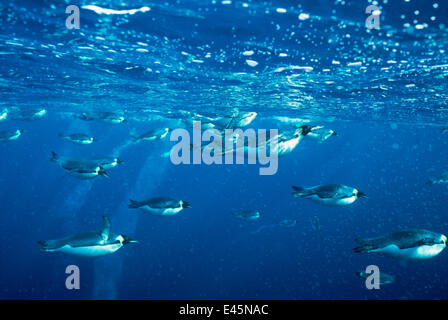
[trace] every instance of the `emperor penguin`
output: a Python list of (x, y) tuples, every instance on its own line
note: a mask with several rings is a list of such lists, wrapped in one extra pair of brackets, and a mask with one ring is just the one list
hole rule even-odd
[(70, 170), (76, 168), (84, 167), (97, 164), (90, 160), (86, 159), (67, 157), (64, 157), (60, 156), (54, 152), (52, 152), (52, 156), (49, 161), (55, 162), (61, 165), (61, 167), (67, 170)]
[(0, 121), (3, 121), (7, 119), (8, 115), (8, 110), (6, 109), (2, 110), (4, 111), (0, 111)]
[(427, 181), (427, 184), (443, 184), (448, 183), (448, 171), (446, 171), (436, 178), (432, 178)]
[(104, 157), (100, 158), (94, 158), (92, 161), (92, 162), (106, 170), (111, 169), (116, 167), (120, 164), (122, 164), (125, 162), (124, 161), (117, 157)]
[(191, 205), (187, 202), (183, 200), (177, 200), (172, 198), (166, 197), (155, 197), (141, 202), (133, 200), (130, 200), (129, 208), (134, 209), (140, 209), (143, 211), (153, 215), (165, 216), (169, 216), (177, 214), (185, 208), (191, 208)]
[(232, 215), (241, 219), (248, 220), (255, 220), (260, 218), (261, 216), (260, 212), (256, 210), (242, 210), (244, 211), (236, 212), (232, 213)]
[[(307, 125), (303, 125), (291, 133), (284, 133), (278, 136), (277, 146), (273, 148), (271, 146), (271, 152), (277, 152), (278, 156), (283, 156), (290, 153), (297, 147), (301, 140), (311, 132), (311, 126)], [(272, 138), (269, 142), (270, 147), (272, 144)]]
[(17, 130), (13, 130), (1, 131), (0, 134), (0, 142), (4, 142), (16, 140), (19, 138), (24, 131), (19, 129)]
[(83, 113), (79, 118), (86, 121), (97, 120), (105, 123), (114, 124), (119, 124), (127, 121), (123, 115), (111, 112), (100, 112), (102, 113), (95, 114), (91, 114)]
[(164, 129), (151, 130), (146, 132), (139, 136), (131, 136), (133, 142), (136, 143), (143, 141), (152, 141), (164, 139), (166, 137), (170, 130), (169, 128), (162, 128)]
[(321, 143), (333, 136), (337, 136), (338, 135), (334, 130), (326, 128), (323, 126), (315, 126), (311, 127), (310, 131), (307, 135), (307, 138), (311, 138), (316, 140), (320, 143)]
[(91, 144), (96, 141), (96, 139), (88, 135), (80, 133), (70, 134), (64, 134), (60, 133), (59, 136), (61, 138), (65, 140), (76, 144), (87, 145)]
[(294, 186), (291, 187), (294, 189), (293, 196), (312, 200), (321, 204), (331, 206), (342, 206), (349, 205), (353, 203), (359, 198), (363, 197), (367, 197), (365, 193), (355, 188), (339, 184), (330, 184), (326, 185), (321, 185), (313, 187), (306, 188)]
[[(236, 151), (237, 157), (241, 153), (246, 157), (253, 156), (257, 156), (258, 153), (263, 150), (266, 152), (269, 150), (270, 154), (275, 154), (279, 157), (291, 153), (298, 145), (303, 138), (308, 134), (311, 127), (307, 125), (304, 125), (292, 132), (285, 133), (279, 134), (269, 139), (265, 142), (256, 141), (256, 145), (252, 146), (250, 142), (242, 137), (244, 143), (244, 147), (238, 147), (238, 142), (241, 136), (235, 136), (233, 137), (236, 144)], [(234, 149), (230, 148), (231, 149), (226, 149), (225, 153), (232, 153)]]
[(115, 234), (111, 232), (111, 224), (110, 220), (107, 216), (103, 216), (103, 226), (101, 230), (80, 233), (58, 240), (37, 241), (41, 246), (41, 250), (45, 252), (58, 252), (83, 257), (96, 257), (108, 255), (113, 253), (120, 249), (124, 245), (130, 243), (136, 243), (138, 242), (125, 235), (119, 234)]
[(26, 110), (22, 111), (19, 115), (13, 116), (14, 121), (15, 120), (19, 120), (30, 121), (42, 119), (47, 113), (47, 110), (43, 108), (42, 109)]
[(74, 167), (76, 168), (67, 169), (68, 174), (79, 179), (86, 180), (95, 178), (99, 176), (103, 176), (104, 177), (109, 178), (109, 176), (105, 170), (100, 166), (86, 166), (84, 167)]
[(422, 229), (411, 229), (393, 232), (380, 237), (365, 239), (354, 239), (360, 246), (353, 249), (357, 253), (377, 253), (392, 258), (404, 260), (418, 260), (432, 258), (438, 255), (446, 247), (447, 239), (446, 235)]
[(224, 129), (231, 129), (242, 128), (247, 126), (256, 118), (257, 114), (256, 112), (248, 112), (240, 113), (239, 111), (235, 111), (230, 118), (230, 121), (225, 125)]

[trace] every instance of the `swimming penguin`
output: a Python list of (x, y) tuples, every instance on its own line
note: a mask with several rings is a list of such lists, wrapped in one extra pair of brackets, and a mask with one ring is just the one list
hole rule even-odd
[(105, 170), (105, 169), (100, 166), (86, 166), (82, 167), (78, 167), (70, 169), (67, 170), (68, 174), (74, 177), (85, 180), (91, 179), (95, 178), (99, 176), (103, 176), (107, 178), (110, 178)]
[(367, 239), (354, 239), (360, 246), (353, 249), (357, 253), (376, 253), (393, 258), (407, 260), (415, 260), (432, 258), (436, 256), (446, 247), (447, 239), (445, 235), (422, 229), (412, 229), (408, 230), (397, 231), (380, 237)]
[(107, 216), (103, 216), (103, 226), (101, 230), (81, 233), (76, 234), (63, 239), (57, 240), (37, 241), (41, 246), (41, 250), (45, 252), (59, 252), (82, 257), (96, 257), (108, 255), (114, 253), (124, 245), (130, 243), (136, 243), (138, 242), (125, 235), (111, 233), (111, 222)]
[(255, 210), (245, 210), (243, 211), (232, 213), (232, 215), (238, 218), (246, 220), (255, 220), (260, 218), (261, 216), (260, 212)]
[(37, 109), (35, 110), (26, 110), (17, 115), (13, 115), (12, 118), (14, 120), (20, 120), (29, 121), (38, 120), (42, 118), (46, 115), (47, 111), (46, 109)]
[(242, 128), (247, 126), (256, 118), (257, 114), (256, 112), (251, 112), (241, 113), (237, 111), (230, 117), (230, 121), (226, 124), (224, 128), (227, 129), (231, 129)]
[(15, 140), (19, 138), (24, 131), (19, 129), (17, 130), (11, 130), (1, 131), (0, 134), (0, 142), (5, 142)]
[(432, 178), (427, 181), (427, 184), (443, 184), (448, 183), (448, 171), (441, 174), (441, 175), (436, 178)]
[[(299, 143), (309, 132), (311, 126), (305, 125), (292, 132), (279, 134), (274, 137), (270, 137), (267, 141), (261, 143), (259, 139), (257, 139), (255, 147), (253, 147), (249, 141), (243, 137), (244, 147), (238, 147), (238, 141), (240, 136), (234, 134), (231, 138), (233, 139), (233, 144), (236, 144), (235, 148), (231, 147), (224, 150), (223, 154), (227, 154), (235, 152), (237, 155), (242, 154), (246, 157), (253, 156), (257, 156), (260, 150), (270, 150), (270, 154), (276, 153), (279, 157), (290, 153), (296, 148)], [(227, 145), (224, 136), (222, 145), (227, 147)]]
[(91, 114), (83, 113), (79, 118), (86, 121), (96, 120), (99, 121), (106, 123), (113, 124), (118, 124), (128, 121), (120, 114), (119, 114), (111, 112), (100, 112), (102, 113), (95, 114)]
[(105, 157), (101, 158), (96, 158), (92, 159), (92, 163), (93, 162), (99, 166), (106, 170), (114, 168), (120, 164), (122, 164), (125, 162), (120, 159), (121, 158), (115, 157)]
[[(295, 149), (302, 139), (310, 133), (311, 126), (307, 125), (303, 125), (291, 133), (284, 133), (278, 136), (277, 148), (272, 148), (270, 152), (277, 152), (278, 156), (283, 156), (290, 153)], [(268, 144), (272, 145), (272, 141)]]
[(85, 159), (68, 157), (62, 157), (57, 154), (54, 152), (52, 152), (52, 156), (49, 161), (55, 162), (61, 165), (61, 167), (67, 170), (70, 170), (80, 168), (91, 167), (96, 168), (98, 165), (98, 161), (93, 161), (89, 159)]
[(190, 112), (184, 111), (180, 111), (180, 115), (178, 120), (182, 123), (188, 128), (192, 128), (193, 126), (193, 122), (196, 121), (200, 121), (201, 123), (201, 129), (205, 130), (215, 128), (216, 125), (212, 122), (216, 121), (216, 119), (211, 117), (206, 116), (195, 113), (194, 114)]
[[(383, 272), (381, 271), (379, 275), (380, 280), (379, 281), (380, 285), (389, 284), (394, 283), (395, 282), (397, 278), (395, 275), (391, 275)], [(368, 274), (364, 271), (359, 271), (354, 273), (359, 277), (363, 279), (367, 279), (370, 275), (371, 274)]]
[(287, 227), (287, 228), (296, 226), (297, 222), (296, 220), (292, 220), (286, 219), (284, 220), (283, 220), (279, 222), (279, 226), (283, 227)]
[(322, 228), (321, 227), (319, 218), (317, 216), (313, 216), (311, 220), (312, 227), (314, 231), (319, 231), (317, 232), (321, 231)]
[(333, 130), (326, 128), (323, 126), (315, 126), (311, 127), (310, 131), (307, 135), (307, 138), (311, 138), (316, 140), (320, 143), (324, 142), (332, 136), (337, 136), (338, 134)]
[(143, 141), (153, 141), (158, 139), (162, 139), (166, 137), (170, 129), (168, 128), (162, 128), (164, 129), (152, 130), (148, 131), (139, 136), (131, 136), (132, 139), (134, 143), (140, 142)]
[(6, 120), (8, 115), (8, 111), (6, 109), (0, 112), (0, 121), (2, 121)]
[(96, 139), (85, 134), (79, 133), (65, 135), (60, 133), (59, 136), (60, 137), (63, 139), (73, 143), (78, 144), (86, 145), (91, 144), (96, 141)]
[(172, 198), (164, 197), (155, 197), (141, 202), (133, 200), (130, 200), (129, 208), (136, 209), (140, 209), (144, 211), (153, 215), (166, 216), (175, 215), (181, 211), (185, 208), (191, 208), (191, 205), (187, 202), (183, 200), (177, 200)]
[(367, 197), (363, 192), (357, 189), (343, 185), (339, 184), (330, 184), (328, 185), (324, 185), (307, 188), (292, 186), (294, 190), (293, 195), (295, 197), (299, 197), (312, 200), (316, 202), (320, 203), (324, 205), (335, 206), (342, 206), (351, 204), (355, 202), (358, 198), (363, 197)]
[(109, 169), (114, 168), (119, 164), (125, 163), (122, 160), (116, 157), (106, 157), (90, 159), (86, 159), (67, 157), (61, 157), (53, 151), (51, 156), (50, 161), (60, 164), (63, 169), (69, 170), (83, 168), (95, 169), (96, 167), (100, 167), (105, 170)]

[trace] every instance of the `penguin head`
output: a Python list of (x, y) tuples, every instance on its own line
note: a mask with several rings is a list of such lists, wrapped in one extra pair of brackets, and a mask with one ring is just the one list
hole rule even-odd
[(121, 238), (123, 239), (117, 239), (124, 245), (130, 243), (138, 243), (138, 241), (133, 239), (128, 236), (124, 235), (120, 235), (118, 238), (122, 237)]
[(298, 128), (301, 129), (301, 132), (300, 132), (302, 136), (306, 136), (309, 132), (310, 133), (313, 127), (309, 125), (303, 125)]
[(332, 136), (338, 136), (338, 133), (332, 130), (331, 131)]
[(357, 190), (357, 197), (360, 198), (367, 198), (368, 196), (363, 192), (359, 190)]
[(115, 158), (115, 160), (117, 163), (118, 164), (122, 164), (125, 162), (119, 158)]
[(192, 206), (187, 202), (183, 200), (181, 200), (182, 209), (183, 208), (192, 208)]
[(446, 236), (444, 235), (441, 236), (441, 240), (445, 246), (446, 244), (447, 246), (447, 241), (448, 241)]

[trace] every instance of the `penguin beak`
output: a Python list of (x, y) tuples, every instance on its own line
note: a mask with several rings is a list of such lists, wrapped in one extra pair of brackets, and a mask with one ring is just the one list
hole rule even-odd
[(116, 159), (118, 160), (116, 160), (118, 164), (122, 164), (125, 162), (119, 158)]

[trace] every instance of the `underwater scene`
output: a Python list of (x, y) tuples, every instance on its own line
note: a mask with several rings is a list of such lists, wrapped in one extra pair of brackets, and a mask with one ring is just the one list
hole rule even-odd
[(448, 226), (448, 2), (444, 0), (150, 0), (14, 0), (0, 1), (0, 299), (81, 299), (208, 300), (212, 299), (275, 300), (383, 300), (448, 299), (447, 246)]

